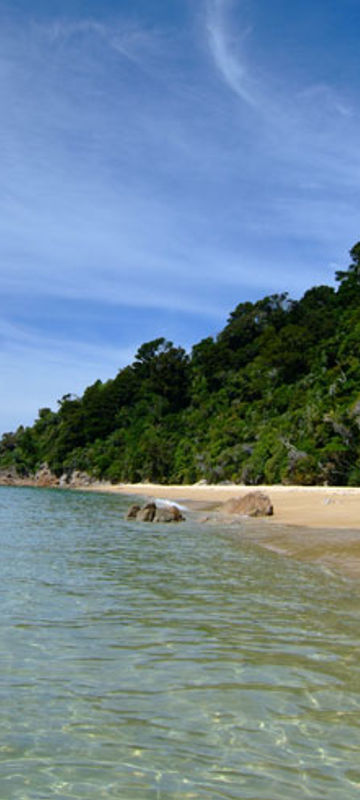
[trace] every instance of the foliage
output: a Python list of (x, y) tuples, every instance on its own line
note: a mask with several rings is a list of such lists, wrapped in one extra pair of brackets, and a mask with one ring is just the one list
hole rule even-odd
[(360, 241), (350, 251), (351, 261), (349, 269), (335, 273), (338, 287), (318, 286), (309, 289), (299, 301), (292, 301), (286, 293), (268, 296), (256, 302), (242, 302), (231, 313), (226, 325), (216, 338), (207, 337), (194, 346), (190, 355), (162, 337), (142, 344), (133, 362), (103, 384), (99, 379), (78, 398), (68, 393), (60, 400), (57, 412), (42, 408), (33, 426), (4, 434), (0, 442), (0, 469), (15, 469), (19, 475), (31, 474), (45, 461), (57, 475), (77, 469), (110, 481), (131, 481), (192, 482), (198, 480), (244, 482), (250, 484), (281, 482), (303, 484), (324, 483), (346, 485), (360, 485)]

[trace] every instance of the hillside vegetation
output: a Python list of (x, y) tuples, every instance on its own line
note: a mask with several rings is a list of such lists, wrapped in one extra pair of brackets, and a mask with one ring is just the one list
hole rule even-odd
[(191, 355), (162, 338), (143, 344), (137, 352), (134, 363), (119, 371), (115, 378), (104, 383), (99, 380), (86, 389), (82, 397), (67, 394), (59, 402), (58, 411), (42, 408), (33, 426), (4, 434), (0, 444), (0, 469), (16, 468), (18, 475), (30, 475), (45, 461), (57, 476), (78, 469), (96, 477), (115, 481), (134, 482), (148, 480), (167, 483), (186, 483), (204, 479), (211, 482), (232, 481), (250, 484), (273, 483), (360, 485), (360, 241), (350, 251), (351, 263), (348, 269), (336, 273), (338, 287), (319, 286), (309, 289), (299, 301), (292, 301), (286, 293), (268, 296), (256, 302), (241, 302), (231, 314), (225, 327), (215, 339), (209, 337), (194, 346)]

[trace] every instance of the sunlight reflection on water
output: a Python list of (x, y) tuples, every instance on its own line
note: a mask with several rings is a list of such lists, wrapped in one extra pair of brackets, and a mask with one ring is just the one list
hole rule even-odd
[(200, 525), (191, 520), (176, 526), (146, 525), (123, 521), (126, 500), (118, 497), (44, 490), (2, 488), (0, 492), (1, 570), (1, 699), (0, 796), (18, 800), (119, 798), (123, 800), (209, 798), (270, 800), (326, 797), (332, 800), (359, 798), (360, 774), (357, 765), (359, 748), (360, 670), (358, 660), (360, 595), (357, 584), (320, 567), (285, 558), (231, 532)]

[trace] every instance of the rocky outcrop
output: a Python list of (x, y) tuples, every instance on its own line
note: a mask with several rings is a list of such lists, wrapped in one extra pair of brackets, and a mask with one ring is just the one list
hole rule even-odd
[(91, 485), (96, 481), (90, 475), (84, 472), (78, 470), (74, 470), (69, 477), (68, 484), (69, 488), (77, 488), (86, 487)]
[(166, 523), (171, 522), (179, 522), (185, 519), (180, 510), (177, 506), (171, 505), (161, 507), (157, 507), (156, 512), (154, 519), (154, 522), (162, 522)]
[(0, 485), (5, 486), (9, 486), (16, 485), (22, 480), (18, 474), (15, 468), (11, 467), (9, 468), (0, 470)]
[(126, 515), (126, 520), (134, 520), (142, 522), (168, 523), (184, 521), (185, 519), (180, 510), (176, 505), (166, 504), (168, 505), (158, 505), (154, 502), (148, 502), (142, 507), (134, 503), (129, 509)]
[(44, 488), (53, 487), (58, 485), (58, 479), (51, 471), (46, 463), (43, 463), (39, 468), (35, 474), (19, 474), (14, 466), (7, 469), (0, 470), (0, 485), (6, 486), (33, 487), (39, 487)]
[(98, 480), (84, 471), (76, 470), (67, 473), (63, 473), (59, 479), (59, 488), (69, 488), (73, 489), (80, 488), (78, 489), (85, 488), (92, 486), (99, 486), (100, 488), (102, 482)]
[(0, 485), (21, 486), (26, 486), (46, 488), (62, 488), (79, 489), (93, 486), (101, 488), (102, 482), (87, 473), (76, 470), (62, 474), (59, 478), (52, 472), (47, 463), (43, 463), (35, 473), (24, 475), (19, 475), (14, 467), (0, 470)]
[(137, 514), (136, 519), (137, 521), (148, 522), (153, 522), (156, 512), (156, 503), (151, 502), (143, 506)]
[(34, 485), (44, 488), (53, 487), (59, 485), (59, 480), (51, 471), (47, 463), (45, 463), (40, 466), (39, 470), (35, 473), (34, 480)]
[(137, 504), (133, 504), (128, 510), (125, 517), (128, 520), (132, 519), (136, 519), (138, 513), (140, 512), (141, 506)]
[(260, 491), (253, 491), (242, 497), (237, 497), (231, 498), (222, 504), (219, 510), (223, 513), (231, 515), (241, 515), (253, 517), (268, 516), (273, 515), (273, 506), (268, 495)]

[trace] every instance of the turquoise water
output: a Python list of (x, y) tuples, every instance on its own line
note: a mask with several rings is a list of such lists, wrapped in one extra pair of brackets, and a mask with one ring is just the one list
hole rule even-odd
[(360, 592), (357, 584), (317, 567), (281, 557), (229, 532), (188, 521), (177, 526), (139, 524), (122, 520), (127, 501), (115, 496), (31, 489), (0, 488), (1, 580), (1, 671), (0, 797), (4, 800), (83, 799), (118, 798), (122, 800), (246, 799), (251, 800), (360, 799)]

